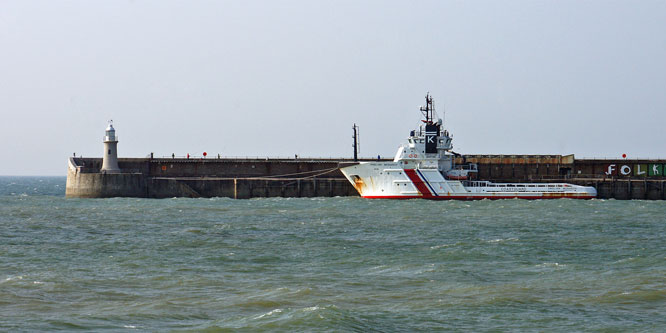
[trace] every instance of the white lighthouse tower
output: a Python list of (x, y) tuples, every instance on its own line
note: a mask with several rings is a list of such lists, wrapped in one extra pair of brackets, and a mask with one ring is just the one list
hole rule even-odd
[(118, 165), (117, 149), (117, 145), (118, 141), (112, 123), (111, 119), (107, 128), (106, 129), (106, 134), (104, 138), (104, 149), (103, 162), (102, 166), (101, 171), (105, 173), (120, 173), (120, 169)]

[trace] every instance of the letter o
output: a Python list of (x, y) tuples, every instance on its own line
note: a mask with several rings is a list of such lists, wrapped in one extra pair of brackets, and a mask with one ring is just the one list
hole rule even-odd
[(625, 176), (631, 174), (631, 168), (629, 166), (625, 165), (623, 165), (620, 169), (620, 173)]

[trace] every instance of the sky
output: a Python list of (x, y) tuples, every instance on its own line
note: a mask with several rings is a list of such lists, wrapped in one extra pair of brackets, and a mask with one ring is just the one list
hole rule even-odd
[(102, 157), (104, 129), (111, 118), (119, 138), (119, 157), (202, 155), (280, 157), (352, 157), (352, 124), (360, 126), (361, 156), (391, 157), (422, 117), (418, 109), (428, 91), (434, 97), (436, 110), (453, 136), (454, 151), (465, 154), (573, 154), (577, 157), (666, 157), (666, 1), (444, 1), (344, 1), (254, 1), (178, 1), (170, 0), (64, 1), (0, 0), (0, 175), (66, 175), (68, 156)]

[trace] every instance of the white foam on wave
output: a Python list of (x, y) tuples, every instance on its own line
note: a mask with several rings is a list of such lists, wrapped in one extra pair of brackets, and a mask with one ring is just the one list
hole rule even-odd
[(24, 277), (22, 276), (16, 276), (12, 277), (10, 276), (3, 280), (3, 282), (8, 282), (18, 280), (23, 280)]
[(567, 266), (566, 264), (560, 264), (556, 262), (554, 263), (544, 263), (536, 265), (536, 267), (541, 268), (563, 268)]
[(630, 258), (625, 258), (618, 260), (612, 263), (614, 264), (618, 264), (625, 263), (633, 261), (634, 261), (638, 258), (632, 257), (628, 257)]
[(274, 309), (264, 314), (258, 315), (260, 316), (255, 317), (255, 319), (260, 319), (268, 316), (272, 316), (273, 314), (280, 313), (284, 310), (278, 308), (276, 309)]
[(378, 275), (391, 273), (396, 272), (400, 270), (400, 269), (401, 268), (384, 265), (378, 265), (380, 266), (376, 266), (369, 268), (367, 274), (374, 275)]
[(507, 238), (505, 239), (499, 238), (496, 239), (488, 240), (485, 242), (490, 243), (497, 243), (513, 241), (517, 241), (520, 239), (516, 238)]
[(456, 242), (458, 243), (450, 244), (444, 244), (432, 246), (431, 245), (430, 249), (435, 250), (437, 249), (450, 247), (454, 246), (458, 246), (464, 244), (464, 242)]

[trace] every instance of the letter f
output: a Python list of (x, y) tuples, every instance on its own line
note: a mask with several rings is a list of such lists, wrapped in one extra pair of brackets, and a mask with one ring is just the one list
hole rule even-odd
[(608, 166), (608, 171), (604, 174), (608, 175), (612, 175), (614, 170), (615, 170), (616, 165), (614, 164), (612, 164)]

